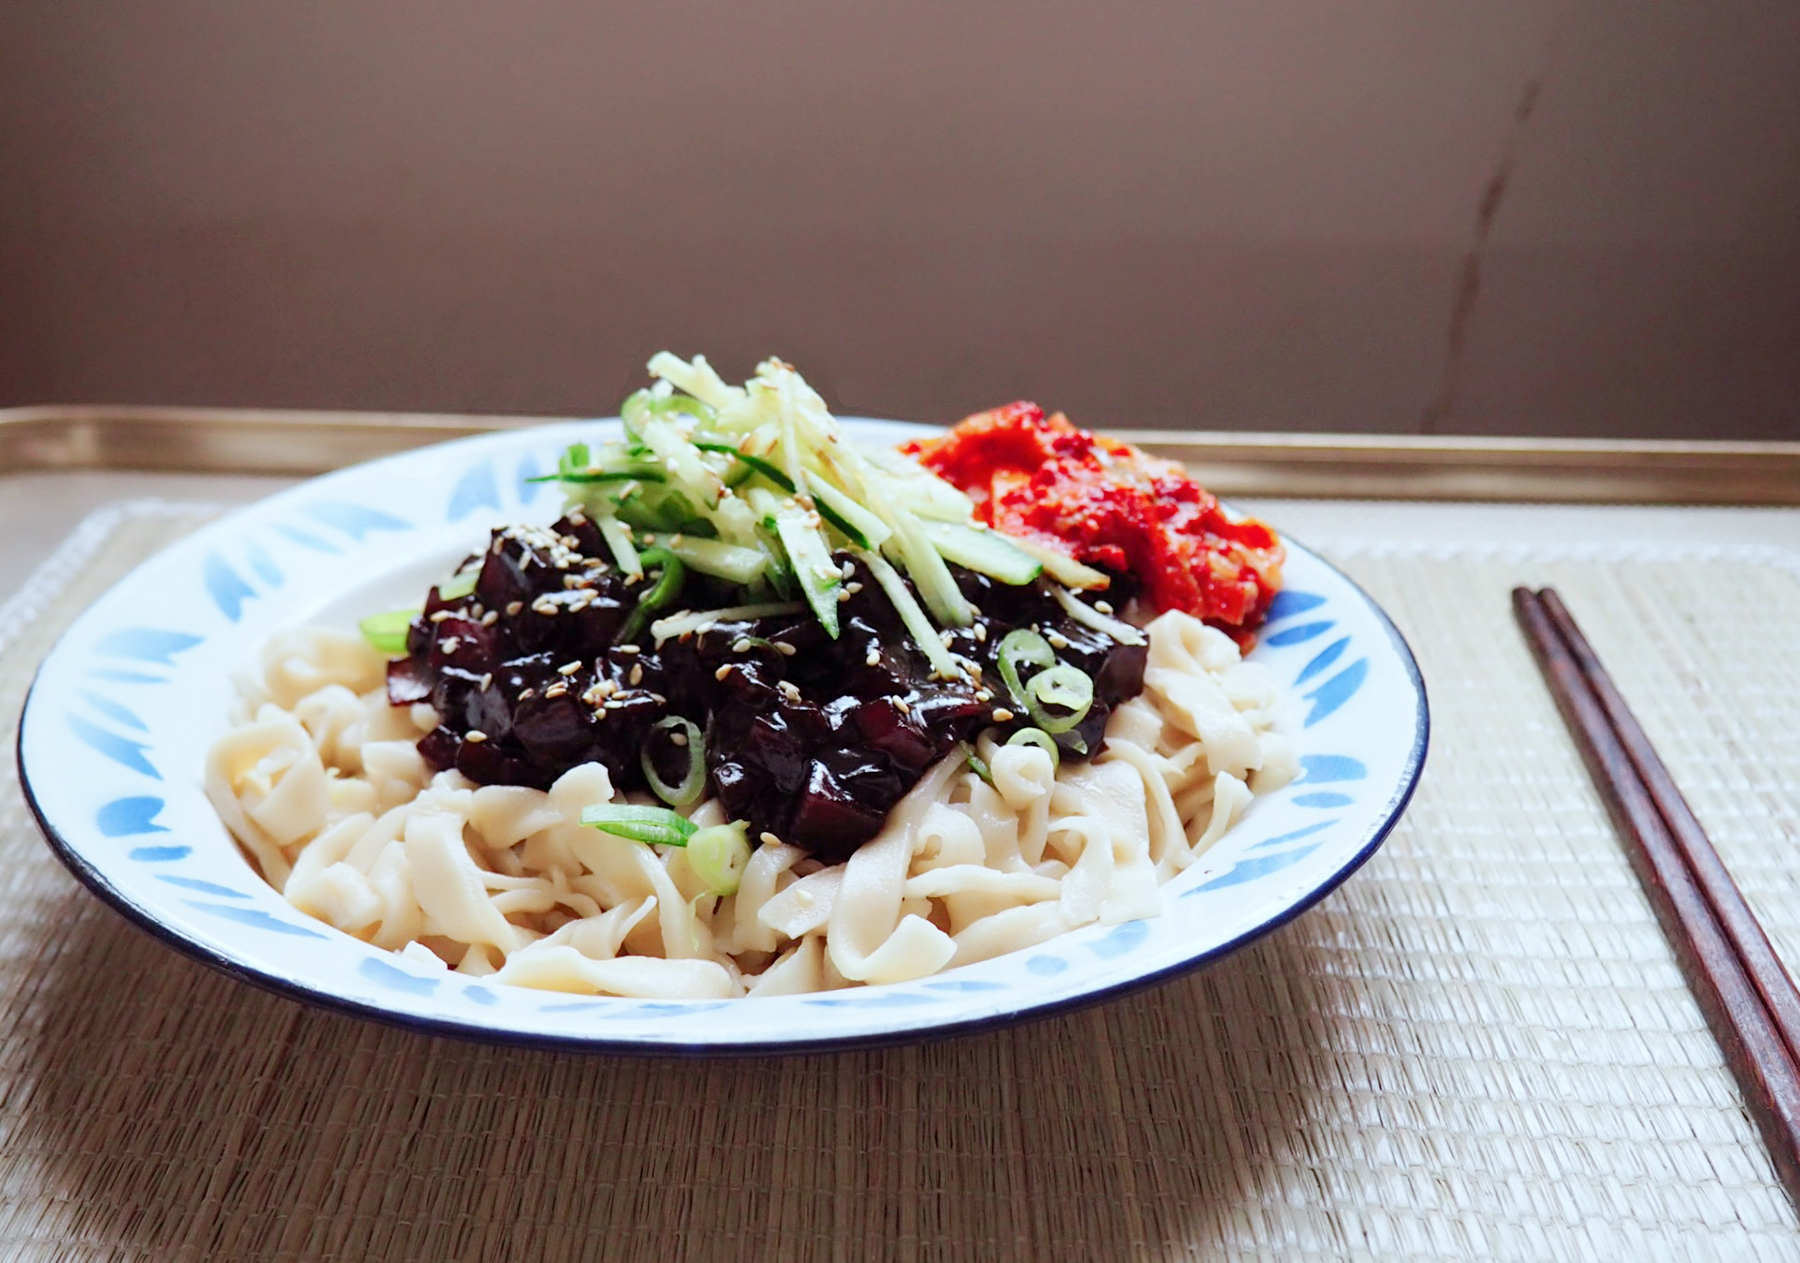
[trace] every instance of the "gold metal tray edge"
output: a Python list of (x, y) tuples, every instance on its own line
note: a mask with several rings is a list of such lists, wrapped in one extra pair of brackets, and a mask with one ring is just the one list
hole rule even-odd
[[(1131, 430), (1131, 439), (1156, 454), (1182, 460), (1216, 493), (1237, 497), (1714, 504), (1800, 507), (1800, 443), (1684, 442), (1202, 432)], [(556, 417), (161, 407), (59, 405), (0, 409), (0, 473), (93, 469), (306, 476), (447, 439), (566, 420)]]

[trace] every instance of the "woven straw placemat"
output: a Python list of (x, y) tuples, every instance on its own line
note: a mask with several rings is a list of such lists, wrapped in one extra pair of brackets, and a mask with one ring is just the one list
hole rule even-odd
[[(1361, 873), (1298, 922), (1206, 971), (1102, 1007), (989, 1035), (879, 1052), (701, 1063), (499, 1050), (413, 1035), (311, 1010), (220, 977), (152, 942), (76, 886), (36, 835), (7, 758), (0, 801), (0, 1251), (5, 1257), (511, 1259), (544, 1257), (695, 1258), (1800, 1258), (1796, 1219), (1510, 618), (1507, 591), (1517, 581), (1555, 583), (1616, 675), (1784, 956), (1800, 954), (1800, 577), (1784, 553), (1630, 551), (1537, 555), (1339, 545), (1328, 549), (1389, 611), (1414, 645), (1431, 688), (1435, 737), (1425, 781), (1404, 823)], [(132, 564), (211, 515), (206, 508), (134, 505), (89, 522), (59, 560), (0, 613), (0, 730), (10, 734), (33, 667), (71, 616)]]

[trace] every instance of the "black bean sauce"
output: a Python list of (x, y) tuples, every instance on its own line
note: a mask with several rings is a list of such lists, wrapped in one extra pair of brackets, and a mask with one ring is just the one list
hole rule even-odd
[[(446, 601), (435, 588), (408, 636), (408, 656), (389, 665), (388, 692), (393, 705), (430, 702), (441, 722), (418, 746), (434, 769), (455, 768), (476, 783), (547, 787), (565, 771), (586, 761), (603, 763), (617, 788), (646, 789), (641, 760), (647, 755), (665, 783), (680, 782), (691, 757), (662, 718), (683, 716), (703, 732), (707, 784), (730, 818), (748, 821), (752, 839), (767, 833), (836, 863), (878, 832), (888, 811), (938, 759), (991, 725), (1006, 734), (1031, 722), (1001, 681), (995, 657), (1000, 640), (1015, 627), (1033, 627), (1096, 683), (1093, 705), (1079, 725), (1057, 738), (1066, 759), (1098, 753), (1111, 709), (1141, 691), (1146, 652), (1071, 620), (1051, 596), (1035, 587), (1009, 587), (953, 566), (951, 573), (980, 612), (974, 626), (951, 633), (949, 650), (981, 668), (972, 679), (937, 680), (876, 581), (845, 553), (836, 559), (850, 567), (836, 641), (809, 614), (718, 623), (657, 645), (646, 631), (633, 643), (616, 643), (650, 581), (632, 580), (603, 561), (608, 554), (595, 526), (573, 514), (550, 528), (514, 527), (494, 532), (471, 595)], [(741, 590), (691, 571), (674, 607), (702, 610), (746, 604)], [(1130, 595), (1122, 575), (1107, 595), (1119, 605)]]

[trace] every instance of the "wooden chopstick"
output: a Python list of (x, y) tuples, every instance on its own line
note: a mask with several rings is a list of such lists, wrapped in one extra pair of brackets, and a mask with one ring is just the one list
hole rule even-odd
[(1671, 837), (1779, 1031), (1791, 1058), (1800, 1066), (1800, 994), (1762, 928), (1645, 733), (1554, 589), (1544, 589), (1538, 594), (1544, 610), (1569, 650), (1669, 831)]
[(1685, 975), (1739, 1083), (1779, 1175), (1796, 1205), (1800, 1205), (1800, 1042), (1788, 1037), (1800, 1029), (1800, 995), (1650, 742), (1554, 590), (1516, 588), (1512, 594), (1515, 613), (1560, 710), (1617, 827)]

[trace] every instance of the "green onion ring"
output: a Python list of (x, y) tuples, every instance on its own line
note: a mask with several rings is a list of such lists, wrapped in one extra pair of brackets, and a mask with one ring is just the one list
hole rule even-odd
[[(1093, 703), (1094, 687), (1092, 679), (1073, 666), (1061, 664), (1047, 668), (1035, 676), (1026, 689), (1025, 708), (1036, 726), (1052, 736), (1075, 728), (1087, 715)], [(1045, 706), (1055, 706), (1070, 711), (1066, 717), (1053, 717), (1046, 711)]]
[(1054, 651), (1042, 635), (1033, 630), (1021, 628), (1008, 633), (999, 644), (996, 657), (1001, 676), (1016, 704), (1029, 708), (1028, 697), (1021, 680), (1021, 666), (1052, 667), (1056, 662)]
[(1033, 745), (1045, 750), (1050, 756), (1053, 774), (1060, 765), (1060, 749), (1052, 736), (1041, 728), (1026, 727), (1013, 733), (1006, 743), (1009, 746)]
[(698, 829), (687, 841), (687, 859), (696, 876), (706, 884), (709, 893), (723, 897), (737, 893), (742, 873), (752, 854), (744, 821)]
[(683, 733), (689, 766), (679, 783), (670, 785), (660, 777), (655, 765), (648, 736), (640, 752), (640, 764), (650, 789), (666, 803), (675, 808), (687, 807), (698, 800), (704, 788), (705, 780), (702, 732), (693, 722), (683, 716), (667, 716), (650, 726), (650, 734), (665, 730)]

